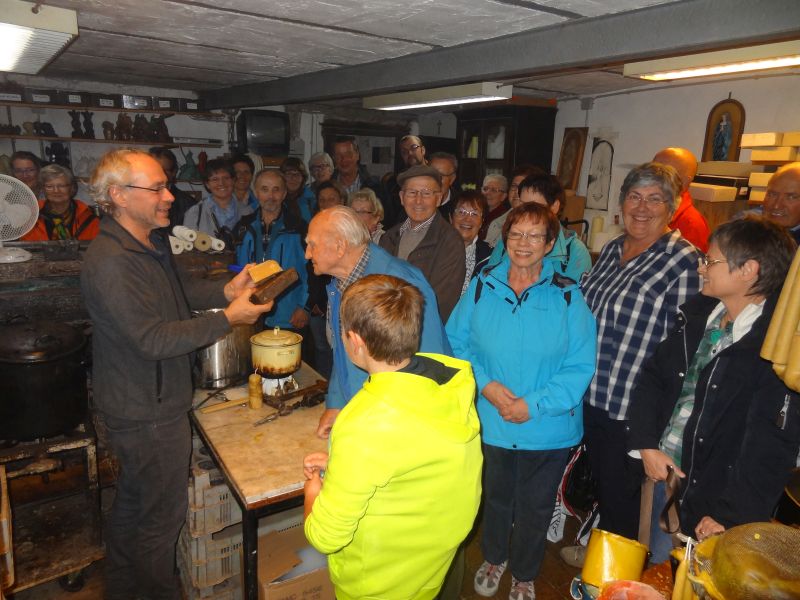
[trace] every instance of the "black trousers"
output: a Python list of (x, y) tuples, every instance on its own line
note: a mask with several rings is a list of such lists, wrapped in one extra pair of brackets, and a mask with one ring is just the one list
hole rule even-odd
[(191, 450), (191, 430), (187, 414), (180, 415), (163, 421), (134, 421), (97, 414), (97, 422), (104, 432), (120, 466), (114, 502), (106, 531), (106, 600), (128, 600), (136, 598), (151, 600), (179, 600), (181, 596), (179, 583), (176, 576), (176, 544), (181, 527), (185, 521), (188, 505), (188, 472)]
[(600, 512), (599, 528), (614, 533), (637, 540), (640, 508), (640, 496), (642, 476), (641, 461), (628, 457), (626, 449), (626, 421), (617, 421), (610, 418), (604, 410), (584, 404), (584, 438), (587, 447), (590, 466), (597, 485), (598, 500)]

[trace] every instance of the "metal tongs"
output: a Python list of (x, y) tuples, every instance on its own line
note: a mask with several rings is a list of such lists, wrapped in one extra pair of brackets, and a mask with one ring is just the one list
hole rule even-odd
[[(276, 410), (253, 424), (254, 427), (274, 421), (279, 417), (291, 414), (295, 409), (305, 407), (312, 407), (317, 405), (324, 401), (325, 395), (327, 388), (327, 382), (323, 380), (319, 380), (314, 384), (302, 389), (295, 390), (287, 393), (276, 395), (265, 395), (264, 399), (264, 403)], [(288, 401), (300, 397), (302, 398), (298, 401), (289, 404)]]

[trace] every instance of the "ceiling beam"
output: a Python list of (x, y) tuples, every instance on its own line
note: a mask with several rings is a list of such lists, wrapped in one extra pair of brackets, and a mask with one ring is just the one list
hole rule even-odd
[(203, 92), (201, 96), (209, 108), (230, 108), (300, 103), (373, 95), (390, 92), (557, 72), (569, 69), (605, 66), (631, 61), (796, 38), (800, 21), (800, 3), (796, 0), (687, 0), (590, 19), (583, 19), (497, 38), (370, 63), (315, 72), (261, 83), (249, 84)]

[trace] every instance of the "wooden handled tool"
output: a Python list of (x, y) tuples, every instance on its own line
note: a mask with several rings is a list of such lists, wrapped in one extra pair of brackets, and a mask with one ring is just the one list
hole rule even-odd
[(204, 414), (216, 412), (230, 408), (241, 406), (247, 406), (248, 398), (239, 398), (241, 399), (232, 400), (204, 407), (200, 409), (200, 412), (204, 413)]

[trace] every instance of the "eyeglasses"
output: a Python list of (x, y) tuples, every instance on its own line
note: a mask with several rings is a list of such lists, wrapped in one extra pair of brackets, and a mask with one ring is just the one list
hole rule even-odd
[(360, 215), (371, 215), (375, 214), (375, 211), (371, 210), (363, 209), (359, 210), (355, 210), (356, 213)]
[(507, 191), (503, 189), (485, 186), (481, 188), (484, 193), (504, 193)]
[(460, 208), (453, 211), (458, 215), (462, 217), (480, 217), (482, 212), (475, 210), (471, 210)]
[(326, 164), (321, 164), (323, 165), (314, 165), (310, 166), (310, 171), (313, 172), (317, 172), (326, 170), (330, 168), (330, 166)]
[(698, 258), (698, 266), (702, 267), (707, 269), (719, 263), (727, 263), (728, 261), (724, 259), (717, 259), (709, 260), (708, 257), (703, 255)]
[(454, 170), (453, 172), (447, 173), (441, 173), (440, 171), (440, 175), (442, 178), (446, 178), (451, 177), (456, 175), (456, 173)]
[(72, 186), (72, 184), (46, 184), (43, 186), (46, 191), (61, 191), (70, 189)]
[(414, 144), (407, 148), (401, 148), (400, 150), (401, 154), (409, 154), (418, 150), (421, 146), (417, 144)]
[(531, 244), (537, 245), (544, 244), (547, 238), (546, 234), (522, 232), (516, 231), (509, 231), (507, 238), (510, 241), (520, 241), (523, 239), (528, 239)]
[(38, 169), (34, 167), (32, 168), (14, 168), (13, 171), (15, 174), (26, 175), (31, 175), (37, 173)]
[(302, 178), (302, 175), (303, 176), (301, 172), (296, 170), (286, 170), (288, 171), (283, 171), (285, 177), (288, 178)]
[(432, 190), (424, 189), (426, 190), (402, 190), (403, 196), (411, 200), (421, 197), (426, 200), (430, 199), (439, 192)]
[(160, 194), (167, 190), (168, 190), (168, 185), (162, 184), (154, 187), (155, 188), (139, 186), (131, 185), (124, 185), (123, 187), (143, 190), (151, 192), (156, 194)]
[(645, 205), (650, 208), (654, 208), (660, 205), (666, 204), (667, 200), (662, 196), (656, 194), (645, 197), (632, 191), (625, 196), (625, 202), (629, 202), (632, 204), (641, 205), (643, 201)]

